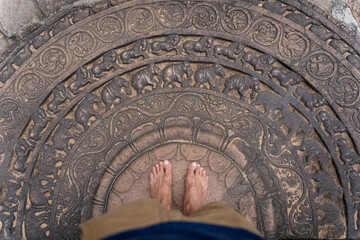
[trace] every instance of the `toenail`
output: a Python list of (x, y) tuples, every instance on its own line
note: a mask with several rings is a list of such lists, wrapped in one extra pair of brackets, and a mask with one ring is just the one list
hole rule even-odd
[(197, 166), (197, 163), (196, 164), (195, 162), (191, 164), (195, 167)]
[(166, 165), (170, 164), (169, 163), (169, 161), (165, 160), (164, 163)]

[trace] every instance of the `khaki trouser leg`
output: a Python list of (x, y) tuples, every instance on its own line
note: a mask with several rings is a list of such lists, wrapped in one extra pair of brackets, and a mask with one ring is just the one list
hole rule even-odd
[(82, 234), (82, 238), (86, 240), (100, 239), (117, 233), (145, 227), (169, 221), (181, 221), (183, 217), (179, 211), (168, 211), (163, 208), (159, 201), (152, 199), (145, 199), (143, 200), (139, 200), (125, 205), (115, 209), (105, 214), (105, 215), (94, 218), (80, 225), (80, 227)]
[(111, 211), (104, 215), (90, 220), (80, 225), (83, 239), (87, 240), (100, 239), (117, 233), (136, 229), (171, 221), (183, 221), (204, 223), (244, 229), (259, 235), (260, 234), (250, 220), (232, 208), (221, 202), (216, 202), (210, 203), (200, 208), (188, 217), (183, 216), (181, 212), (176, 210), (168, 211), (162, 207), (159, 201), (152, 199), (143, 199), (125, 205)]
[(231, 207), (222, 202), (212, 202), (201, 207), (189, 216), (189, 220), (191, 221), (224, 226), (237, 228), (241, 228), (249, 231), (258, 235), (261, 235), (251, 221), (246, 217)]

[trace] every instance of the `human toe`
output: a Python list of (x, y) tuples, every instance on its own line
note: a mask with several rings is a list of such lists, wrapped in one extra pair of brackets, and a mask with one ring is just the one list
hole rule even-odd
[(159, 171), (161, 174), (164, 173), (164, 164), (161, 160), (158, 164), (159, 164)]
[(194, 174), (195, 171), (197, 167), (197, 163), (196, 162), (192, 162), (188, 167), (188, 174)]
[(171, 163), (167, 160), (165, 160), (164, 163), (165, 174), (166, 176), (170, 176), (171, 174), (171, 166), (172, 168)]
[(201, 177), (201, 168), (200, 164), (197, 164), (195, 171), (195, 172), (196, 175), (200, 175)]
[(159, 174), (160, 172), (160, 165), (158, 164), (155, 165), (156, 171), (156, 173)]

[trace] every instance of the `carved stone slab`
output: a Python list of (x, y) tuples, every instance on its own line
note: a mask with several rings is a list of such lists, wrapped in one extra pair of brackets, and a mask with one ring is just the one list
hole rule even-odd
[(150, 196), (148, 177), (152, 164), (169, 158), (174, 166), (174, 206), (181, 210), (186, 168), (191, 161), (200, 162), (209, 174), (210, 186), (206, 202), (221, 200), (248, 216), (266, 238), (360, 238), (360, 158), (358, 154), (360, 130), (360, 63), (358, 38), (308, 3), (289, 0), (277, 1), (125, 1), (110, 0), (99, 3), (92, 8), (75, 8), (54, 17), (45, 25), (19, 43), (0, 65), (0, 239), (79, 239), (78, 224), (108, 211), (115, 206)]

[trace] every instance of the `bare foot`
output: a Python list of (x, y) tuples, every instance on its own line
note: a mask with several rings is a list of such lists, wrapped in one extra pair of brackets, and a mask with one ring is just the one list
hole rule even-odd
[(169, 161), (165, 160), (164, 162), (160, 162), (153, 167), (150, 176), (151, 195), (153, 199), (155, 199), (159, 201), (165, 209), (170, 210), (171, 210), (172, 206), (172, 195), (171, 191), (172, 181), (172, 171), (171, 164)]
[(188, 167), (188, 172), (186, 178), (186, 191), (184, 201), (183, 214), (188, 216), (195, 211), (200, 207), (205, 197), (208, 185), (208, 176), (206, 176), (206, 172), (198, 163), (192, 162)]

